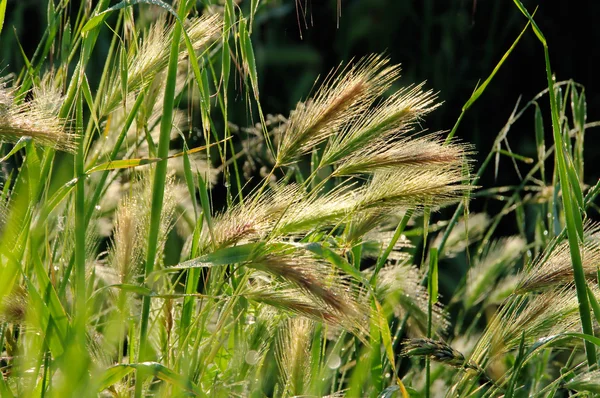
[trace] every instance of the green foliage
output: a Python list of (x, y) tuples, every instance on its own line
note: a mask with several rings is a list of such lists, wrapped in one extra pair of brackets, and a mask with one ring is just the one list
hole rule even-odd
[[(584, 134), (594, 123), (587, 123), (585, 89), (574, 81), (553, 82), (548, 44), (533, 17), (518, 0), (514, 2), (526, 18), (517, 38), (464, 106), (450, 134), (416, 132), (420, 121), (438, 107), (436, 95), (421, 84), (397, 89), (400, 68), (381, 54), (343, 63), (315, 85), (287, 116), (270, 114), (259, 89), (265, 79), (253, 29), (260, 18), (272, 18), (269, 2), (176, 2), (176, 7), (159, 0), (101, 1), (93, 9), (70, 1), (48, 2), (47, 31), (31, 60), (21, 48), (24, 68), (0, 80), (0, 154), (2, 189), (0, 193), (0, 395), (5, 396), (301, 396), (438, 397), (545, 396), (599, 392), (595, 332), (600, 314), (597, 264), (600, 259), (600, 228), (588, 219), (600, 187), (583, 184)], [(461, 121), (484, 96), (522, 38), (532, 31), (543, 45), (549, 87), (515, 109), (480, 166), (471, 161), (475, 148), (453, 139)], [(501, 161), (511, 161), (521, 182), (511, 187), (476, 187), (493, 159), (498, 175)], [(513, 152), (507, 131), (520, 119), (529, 117), (537, 157)], [(111, 36), (99, 79), (90, 79), (100, 34)], [(504, 206), (498, 214), (470, 213), (470, 200), (501, 200)], [(240, 97), (255, 125), (244, 128), (230, 123), (230, 115)], [(505, 219), (518, 222), (518, 234), (498, 237), (497, 226)], [(544, 137), (545, 98), (550, 102), (553, 141)], [(446, 221), (435, 210), (454, 207), (454, 216)], [(7, 2), (0, 0), (0, 32)]]

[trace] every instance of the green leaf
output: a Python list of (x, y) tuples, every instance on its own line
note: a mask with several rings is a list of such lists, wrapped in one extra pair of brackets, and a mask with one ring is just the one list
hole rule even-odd
[(7, 0), (0, 0), (0, 34), (2, 31), (3, 25), (4, 23), (6, 6), (7, 4)]
[(156, 271), (155, 274), (162, 273), (178, 272), (179, 271), (194, 268), (203, 268), (240, 263), (246, 262), (251, 260), (255, 254), (265, 244), (259, 243), (250, 243), (241, 245), (219, 249), (211, 253), (180, 263), (175, 266)]
[(121, 94), (123, 102), (123, 106), (126, 110), (126, 102), (128, 90), (128, 59), (126, 51), (124, 45), (120, 49), (120, 66), (119, 71), (120, 69), (121, 85)]
[(21, 137), (13, 147), (9, 153), (0, 159), (0, 163), (5, 161), (7, 160), (17, 152), (21, 149), (25, 147), (28, 143), (32, 141), (31, 137), (25, 136), (27, 137)]
[(0, 377), (0, 396), (3, 397), (14, 398), (15, 396), (10, 389), (10, 388), (4, 379), (4, 377)]
[(302, 248), (311, 252), (326, 260), (337, 267), (349, 275), (353, 276), (358, 281), (364, 283), (368, 286), (368, 282), (361, 273), (344, 258), (332, 250), (324, 246), (320, 242), (302, 243), (295, 243), (289, 243), (294, 246)]
[(581, 189), (580, 180), (575, 167), (572, 160), (571, 156), (566, 152), (565, 158), (567, 165), (567, 169), (569, 180), (572, 190), (574, 196), (579, 207), (580, 211), (584, 209), (584, 201), (583, 194)]
[(430, 258), (429, 281), (429, 299), (433, 305), (438, 302), (438, 252), (437, 248), (433, 247), (430, 251)]
[(101, 132), (99, 121), (95, 111), (94, 103), (91, 91), (88, 80), (86, 74), (83, 74), (81, 88), (88, 107), (97, 130)]
[(534, 32), (540, 41), (545, 47), (547, 44), (546, 40), (543, 34), (533, 19), (532, 15), (529, 13), (520, 0), (514, 0), (514, 2), (522, 13), (528, 18), (533, 27)]
[(49, 349), (53, 356), (58, 357), (62, 355), (65, 351), (65, 340), (61, 339), (53, 326), (54, 324), (50, 311), (44, 300), (38, 292), (34, 285), (29, 281), (27, 282), (28, 298), (28, 320), (32, 323), (33, 327), (39, 330), (46, 339)]
[(498, 71), (506, 60), (510, 54), (514, 49), (529, 26), (529, 23), (528, 23), (511, 46), (505, 53), (501, 59), (497, 64), (493, 70), (483, 83), (478, 87), (467, 102), (463, 107), (463, 110), (467, 110), (481, 95), (485, 91), (487, 87), (495, 76)]
[(128, 159), (116, 160), (103, 163), (95, 166), (87, 170), (85, 174), (89, 175), (89, 174), (100, 171), (120, 169), (125, 169), (137, 167), (155, 163), (161, 160), (160, 158), (141, 158), (137, 159)]
[(536, 103), (534, 103), (535, 107), (535, 129), (537, 149), (538, 161), (540, 163), (540, 167), (542, 178), (545, 178), (545, 163), (544, 161), (546, 154), (545, 137), (543, 120), (541, 111), (539, 105)]
[(197, 396), (205, 396), (202, 390), (194, 383), (189, 379), (179, 374), (159, 363), (155, 362), (141, 362), (143, 363), (123, 364), (118, 364), (107, 369), (101, 377), (98, 391), (101, 391), (116, 383), (134, 370), (144, 370), (143, 374), (148, 376), (150, 375), (158, 378), (179, 388), (192, 393)]
[(100, 392), (117, 383), (121, 380), (126, 376), (134, 371), (135, 369), (134, 367), (125, 365), (115, 365), (105, 370), (103, 374), (100, 377), (100, 381), (97, 392)]
[(377, 276), (379, 272), (384, 265), (397, 242), (411, 218), (413, 213), (412, 209), (407, 210), (398, 226), (397, 227), (391, 240), (384, 252), (379, 257), (374, 270), (373, 274), (370, 279), (371, 286), (375, 286)]
[(195, 218), (198, 218), (198, 214), (196, 196), (196, 188), (194, 182), (191, 164), (189, 158), (188, 148), (187, 143), (184, 138), (184, 143), (183, 164), (185, 181), (193, 204)]
[(598, 323), (600, 323), (600, 305), (593, 292), (589, 286), (585, 286), (587, 287), (588, 296), (593, 312)]
[(513, 366), (513, 370), (505, 396), (507, 398), (512, 398), (514, 391), (515, 385), (519, 375), (520, 370), (526, 359), (527, 355), (525, 351), (525, 332), (523, 331), (521, 336), (518, 353)]
[(392, 369), (395, 375), (395, 360), (394, 351), (392, 343), (392, 339), (391, 334), (387, 320), (387, 318), (378, 300), (375, 298), (373, 299), (377, 312), (377, 319), (378, 319), (382, 342), (384, 346), (387, 357), (391, 365)]
[(126, 7), (135, 5), (141, 3), (155, 5), (161, 7), (166, 10), (178, 19), (178, 15), (170, 5), (160, 0), (124, 0), (119, 3), (115, 5), (96, 15), (89, 19), (82, 29), (82, 33), (87, 32), (93, 29), (105, 20), (110, 13), (114, 11), (122, 9)]
[(241, 46), (242, 58), (244, 59), (248, 74), (250, 79), (254, 94), (255, 99), (258, 101), (259, 95), (257, 71), (254, 52), (252, 44), (249, 33), (247, 27), (246, 20), (242, 17), (239, 22), (240, 48)]
[(67, 22), (64, 27), (63, 32), (61, 43), (61, 60), (63, 64), (67, 64), (71, 48), (72, 48), (72, 39), (71, 24)]

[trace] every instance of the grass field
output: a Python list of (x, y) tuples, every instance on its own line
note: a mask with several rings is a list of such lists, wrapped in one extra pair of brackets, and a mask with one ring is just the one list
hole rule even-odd
[[(555, 81), (551, 50), (533, 15), (517, 0), (507, 5), (521, 11), (523, 31), (514, 33), (514, 42), (475, 88), (450, 132), (423, 131), (420, 123), (440, 106), (436, 93), (423, 84), (400, 87), (400, 67), (379, 53), (346, 61), (318, 80), (287, 115), (270, 114), (261, 97), (258, 70), (252, 42), (254, 22), (267, 2), (212, 2), (144, 0), (83, 2), (48, 1), (47, 27), (34, 55), (28, 58), (15, 36), (2, 35), (2, 44), (22, 53), (24, 69), (0, 71), (0, 345), (0, 397), (175, 396), (232, 397), (310, 396), (355, 397), (544, 397), (591, 396), (600, 393), (598, 362), (600, 227), (586, 215), (595, 208), (600, 185), (584, 185), (585, 131), (598, 125), (587, 119), (585, 87), (573, 81)], [(492, 149), (480, 164), (473, 157), (480, 149), (455, 137), (463, 121), (525, 34), (537, 37), (548, 83), (536, 97), (518, 102), (505, 126), (491, 126), (498, 132)], [(507, 137), (512, 124), (527, 119), (536, 143), (536, 158), (513, 152)], [(486, 172), (502, 173), (507, 168), (520, 177), (515, 186), (480, 186), (481, 176)], [(469, 204), (479, 198), (500, 198), (504, 208), (498, 213), (471, 212)], [(241, 126), (231, 123), (227, 112), (242, 101), (253, 124)], [(516, 220), (519, 234), (501, 237), (497, 226), (507, 217)], [(0, 30), (3, 23), (8, 0), (0, 0)], [(449, 220), (436, 217), (442, 207), (454, 212)], [(107, 48), (97, 48), (99, 35), (110, 36)]]

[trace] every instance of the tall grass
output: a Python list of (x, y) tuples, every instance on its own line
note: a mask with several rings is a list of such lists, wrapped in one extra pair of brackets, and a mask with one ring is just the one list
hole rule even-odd
[[(263, 11), (260, 1), (246, 7), (229, 0), (219, 6), (179, 0), (174, 7), (156, 0), (115, 3), (100, 0), (94, 9), (67, 1), (48, 4), (48, 32), (24, 70), (0, 79), (0, 135), (3, 167), (0, 197), (0, 396), (377, 396), (564, 396), (575, 390), (579, 395), (598, 392), (594, 329), (600, 321), (597, 261), (600, 256), (599, 227), (586, 216), (600, 189), (583, 183), (584, 132), (597, 125), (586, 121), (585, 89), (573, 81), (553, 82), (548, 45), (534, 19), (519, 1), (514, 1), (525, 17), (522, 32), (467, 102), (450, 133), (420, 131), (420, 122), (439, 106), (436, 94), (423, 84), (397, 89), (401, 68), (380, 54), (346, 61), (325, 76), (287, 116), (271, 116), (261, 105), (259, 75), (252, 45), (253, 20)], [(454, 138), (460, 124), (525, 34), (537, 34), (544, 51), (549, 86), (525, 105), (517, 104), (481, 166), (471, 159), (477, 149)], [(519, 119), (529, 117), (537, 145), (537, 159), (510, 150), (508, 132)], [(493, 160), (522, 176), (519, 186), (477, 187)], [(100, 79), (88, 79), (89, 64), (100, 33), (110, 35), (111, 42)], [(257, 124), (246, 128), (229, 124), (229, 108), (240, 93)], [(470, 213), (469, 202), (483, 199), (504, 202), (499, 214)], [(542, 104), (549, 101), (554, 141), (545, 142)], [(519, 234), (499, 237), (496, 228), (506, 218), (517, 220)], [(435, 212), (445, 206), (455, 209), (451, 220), (442, 220)], [(7, 3), (0, 0), (0, 22)]]

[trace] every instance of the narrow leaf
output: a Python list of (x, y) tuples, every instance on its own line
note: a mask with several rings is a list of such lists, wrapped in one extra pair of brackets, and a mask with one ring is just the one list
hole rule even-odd
[(7, 4), (7, 0), (0, 0), (0, 34), (2, 31), (3, 25), (4, 23), (6, 6)]
[(116, 160), (108, 162), (103, 163), (95, 166), (87, 170), (86, 173), (88, 175), (95, 172), (108, 170), (123, 169), (133, 168), (150, 164), (155, 163), (162, 159), (156, 158), (141, 158), (139, 159), (128, 159)]

